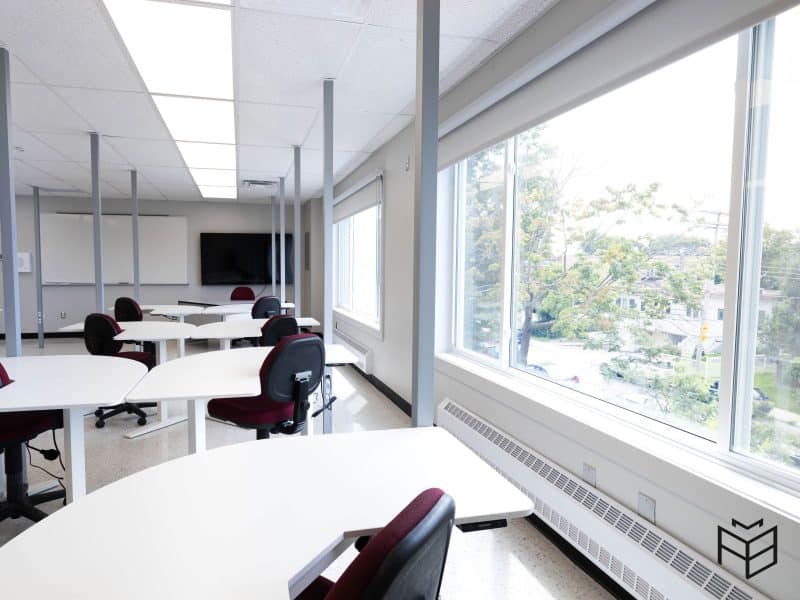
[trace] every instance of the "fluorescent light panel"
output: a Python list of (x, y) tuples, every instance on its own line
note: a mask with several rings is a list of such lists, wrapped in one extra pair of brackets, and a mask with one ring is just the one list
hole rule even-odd
[(236, 170), (236, 149), (234, 145), (226, 144), (187, 142), (178, 141), (177, 146), (183, 157), (185, 162), (189, 168), (207, 169), (220, 168), (218, 169)]
[(237, 199), (237, 187), (211, 186), (207, 186), (199, 185), (198, 187), (201, 193), (204, 198), (225, 199)]
[(209, 169), (189, 169), (195, 182), (199, 186), (208, 186), (237, 187), (237, 176), (235, 170)]

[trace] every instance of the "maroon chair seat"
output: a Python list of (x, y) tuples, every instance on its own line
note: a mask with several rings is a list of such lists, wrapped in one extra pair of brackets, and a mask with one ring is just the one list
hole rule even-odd
[(253, 397), (222, 398), (212, 399), (208, 404), (208, 412), (212, 417), (231, 422), (241, 427), (257, 430), (257, 439), (267, 439), (271, 432), (294, 433), (304, 427), (308, 405), (307, 397), (320, 383), (324, 370), (324, 345), (318, 337), (310, 334), (297, 334), (283, 337), (267, 355), (260, 369), (261, 394)]
[(234, 289), (231, 294), (230, 299), (234, 301), (240, 301), (255, 300), (255, 294), (251, 287), (245, 286), (239, 286)]
[[(6, 478), (6, 500), (0, 503), (0, 521), (9, 518), (25, 517), (33, 521), (38, 521), (48, 516), (35, 505), (65, 497), (63, 489), (31, 495), (28, 494), (28, 488), (24, 472), (25, 466), (23, 445), (46, 431), (63, 427), (63, 413), (59, 410), (43, 410), (41, 411), (21, 411), (0, 413), (0, 452), (4, 457), (4, 466)], [(13, 383), (4, 367), (0, 363), (0, 388)]]
[(387, 597), (394, 598), (411, 598), (423, 600), (434, 600), (438, 597), (455, 510), (452, 498), (436, 487), (422, 492), (370, 540), (337, 581), (333, 582), (323, 577), (318, 578), (298, 596), (298, 600), (376, 600)]
[(147, 366), (148, 370), (155, 367), (155, 355), (149, 352), (137, 351), (123, 351), (117, 353), (116, 356), (137, 361)]

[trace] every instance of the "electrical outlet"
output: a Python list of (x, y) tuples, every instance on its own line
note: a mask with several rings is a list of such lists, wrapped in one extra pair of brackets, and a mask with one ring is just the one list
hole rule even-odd
[(66, 319), (67, 314), (65, 313), (67, 312), (60, 312), (59, 316), (61, 320), (62, 319)]
[(656, 523), (656, 518), (655, 514), (656, 508), (656, 501), (652, 498), (640, 492), (638, 493), (638, 512), (640, 516), (654, 524)]
[(594, 487), (596, 487), (596, 471), (595, 467), (586, 463), (582, 463), (582, 477), (585, 482)]

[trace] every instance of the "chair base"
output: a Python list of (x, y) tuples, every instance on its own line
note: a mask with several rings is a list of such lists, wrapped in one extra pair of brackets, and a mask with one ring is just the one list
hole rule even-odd
[(117, 405), (103, 408), (98, 408), (94, 413), (97, 418), (95, 425), (98, 428), (103, 428), (105, 424), (105, 420), (122, 413), (135, 414), (139, 417), (137, 424), (142, 426), (147, 424), (147, 414), (141, 409), (156, 407), (157, 403), (125, 403)]
[(0, 521), (10, 518), (14, 519), (24, 517), (35, 522), (42, 521), (48, 514), (37, 508), (39, 504), (65, 498), (65, 491), (62, 489), (30, 495), (28, 493), (28, 486), (24, 476), (24, 468), (22, 443), (5, 448), (6, 500), (0, 503)]

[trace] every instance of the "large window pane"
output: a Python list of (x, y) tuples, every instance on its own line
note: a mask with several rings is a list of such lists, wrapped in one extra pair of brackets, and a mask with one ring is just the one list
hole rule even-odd
[(334, 259), (335, 307), (372, 326), (378, 327), (380, 319), (380, 206), (376, 205), (341, 220), (334, 225), (335, 234)]
[(653, 418), (711, 438), (717, 426), (724, 289), (726, 240), (730, 191), (737, 43), (731, 38), (651, 74), (517, 136), (516, 151), (513, 311), (516, 334), (511, 347), (512, 366)]
[[(769, 122), (764, 137), (753, 142), (766, 147), (766, 170), (763, 188), (759, 190), (757, 181), (753, 202), (763, 202), (763, 211), (753, 210), (754, 218), (760, 220), (761, 254), (758, 299), (758, 320), (755, 356), (747, 357), (751, 365), (742, 365), (743, 371), (752, 366), (753, 386), (752, 400), (742, 399), (750, 414), (742, 417), (750, 420), (749, 435), (737, 436), (742, 450), (791, 466), (800, 467), (800, 206), (798, 202), (797, 163), (800, 147), (800, 70), (800, 10), (795, 9), (775, 19), (774, 42), (770, 59), (770, 42), (765, 43), (764, 70), (767, 78), (771, 62), (772, 74), (770, 101), (768, 105), (757, 108)], [(762, 26), (762, 35), (769, 35), (768, 27)], [(736, 425), (740, 430), (749, 424), (740, 422)]]
[(495, 358), (500, 356), (502, 308), (502, 272), (503, 222), (505, 195), (505, 144), (500, 144), (475, 155), (461, 163), (459, 170), (459, 210), (461, 250), (459, 254), (460, 263), (458, 320), (456, 342), (459, 347)]

